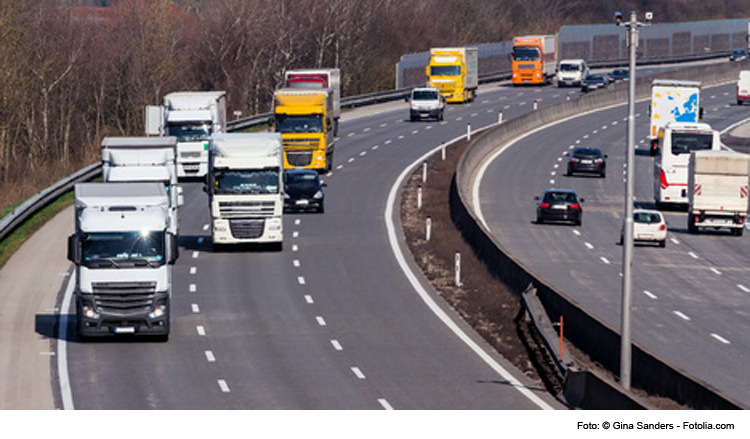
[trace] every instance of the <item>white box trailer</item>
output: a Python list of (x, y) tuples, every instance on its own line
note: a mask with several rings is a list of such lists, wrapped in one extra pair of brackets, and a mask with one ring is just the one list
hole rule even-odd
[(659, 79), (652, 81), (651, 104), (649, 109), (650, 123), (649, 138), (651, 142), (650, 155), (655, 155), (658, 144), (657, 136), (660, 129), (670, 122), (698, 123), (702, 117), (700, 103), (701, 82), (695, 81), (668, 80)]
[(695, 233), (701, 228), (730, 228), (733, 234), (740, 236), (743, 232), (748, 209), (748, 189), (750, 182), (750, 155), (727, 151), (695, 151), (691, 153), (688, 175), (688, 232)]
[(163, 184), (166, 188), (170, 203), (170, 233), (179, 236), (179, 226), (178, 209), (183, 203), (182, 189), (178, 184), (176, 161), (177, 139), (171, 135), (167, 137), (104, 137), (101, 146), (102, 174), (104, 182), (120, 183), (127, 182), (157, 182)]

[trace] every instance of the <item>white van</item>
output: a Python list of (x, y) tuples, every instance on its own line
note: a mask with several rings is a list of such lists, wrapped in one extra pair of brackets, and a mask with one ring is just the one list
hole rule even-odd
[(750, 101), (750, 70), (740, 71), (740, 76), (737, 85), (737, 93), (736, 97), (738, 105), (742, 105), (745, 101)]
[(569, 59), (567, 60), (562, 60), (559, 65), (557, 75), (557, 87), (569, 86), (573, 86), (577, 87), (581, 85), (583, 79), (590, 73), (586, 62), (582, 59)]

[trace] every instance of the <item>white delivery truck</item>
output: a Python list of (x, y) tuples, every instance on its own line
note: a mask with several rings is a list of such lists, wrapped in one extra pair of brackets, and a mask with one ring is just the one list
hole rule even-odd
[(740, 71), (739, 80), (738, 78), (736, 97), (737, 105), (741, 105), (745, 102), (750, 101), (750, 70)]
[(68, 259), (75, 264), (75, 287), (78, 333), (82, 338), (120, 334), (157, 335), (166, 340), (170, 330), (170, 301), (172, 284), (170, 259), (177, 246), (176, 237), (169, 232), (169, 200), (164, 186), (159, 183), (83, 183), (75, 185), (75, 233), (68, 238)]
[(657, 136), (660, 128), (664, 127), (668, 122), (698, 123), (702, 117), (700, 103), (701, 83), (696, 81), (666, 80), (657, 79), (652, 82), (651, 95), (651, 104), (649, 108), (650, 124), (649, 138), (651, 156), (655, 155), (658, 144)]
[(169, 233), (179, 237), (179, 224), (178, 209), (183, 203), (182, 189), (178, 184), (176, 165), (176, 154), (177, 138), (169, 135), (168, 137), (104, 137), (101, 146), (102, 174), (104, 182), (157, 182), (163, 184), (168, 193), (170, 204), (169, 208), (170, 218)]
[(410, 121), (418, 121), (424, 118), (433, 118), (438, 121), (443, 121), (446, 104), (446, 100), (440, 93), (438, 89), (430, 87), (419, 87), (412, 89), (410, 96), (406, 98), (410, 103)]
[(559, 88), (565, 86), (573, 86), (577, 87), (581, 86), (583, 81), (589, 73), (589, 69), (585, 60), (581, 59), (568, 59), (560, 61), (556, 77), (557, 79), (557, 87)]
[(177, 170), (179, 178), (202, 177), (206, 175), (208, 167), (208, 154), (209, 140), (212, 134), (226, 132), (226, 91), (211, 91), (205, 92), (188, 91), (165, 94), (163, 106), (146, 106), (146, 135), (173, 136), (177, 138)]
[(209, 199), (213, 244), (215, 248), (225, 244), (269, 244), (281, 251), (283, 243), (282, 216), (284, 207), (283, 192), (283, 154), (281, 133), (223, 133), (212, 136), (209, 158), (209, 172), (206, 189)]
[(331, 114), (333, 119), (333, 135), (338, 137), (340, 113), (341, 87), (340, 69), (311, 69), (309, 70), (290, 70), (285, 73), (285, 87), (290, 88), (319, 89), (325, 89), (330, 90), (333, 102)]
[(748, 189), (750, 182), (750, 155), (729, 151), (695, 151), (691, 153), (688, 177), (688, 231), (693, 234), (701, 228), (729, 228), (735, 236), (741, 236), (743, 232), (748, 209)]

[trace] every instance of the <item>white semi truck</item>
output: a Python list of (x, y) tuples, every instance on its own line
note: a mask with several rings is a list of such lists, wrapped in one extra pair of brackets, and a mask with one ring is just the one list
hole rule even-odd
[(282, 250), (283, 240), (282, 215), (284, 206), (283, 193), (283, 155), (281, 133), (223, 133), (212, 136), (209, 158), (209, 172), (206, 189), (209, 197), (209, 204), (212, 222), (211, 226), (214, 249), (226, 244), (268, 244), (279, 250)]
[(748, 212), (748, 188), (750, 184), (750, 155), (729, 151), (716, 151), (706, 150), (692, 152), (689, 164), (688, 181), (688, 231), (693, 234), (701, 228), (729, 228), (734, 235), (741, 236), (744, 230), (746, 217)]
[(205, 177), (208, 169), (208, 156), (209, 140), (212, 134), (226, 132), (226, 91), (211, 91), (205, 92), (188, 91), (165, 94), (163, 106), (146, 106), (146, 135), (171, 136), (177, 137), (177, 170), (179, 178)]
[(167, 339), (170, 329), (170, 301), (172, 284), (170, 260), (177, 247), (176, 237), (169, 232), (169, 199), (163, 185), (159, 183), (83, 183), (75, 185), (75, 233), (68, 238), (68, 259), (75, 264), (75, 286), (78, 333), (82, 338), (123, 334), (155, 335)]
[(179, 224), (178, 209), (183, 203), (182, 189), (178, 184), (178, 179), (176, 165), (177, 138), (169, 135), (168, 137), (104, 137), (101, 146), (102, 173), (104, 182), (157, 182), (163, 184), (169, 197), (170, 204), (169, 208), (170, 218), (169, 232), (179, 237)]

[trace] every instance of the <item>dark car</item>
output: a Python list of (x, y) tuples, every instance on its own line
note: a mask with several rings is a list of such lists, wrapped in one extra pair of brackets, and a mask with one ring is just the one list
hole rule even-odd
[(609, 80), (607, 76), (603, 74), (590, 74), (585, 77), (581, 84), (582, 92), (587, 92), (595, 90), (600, 88), (604, 88), (608, 86)]
[(547, 189), (541, 197), (534, 197), (537, 202), (537, 223), (541, 224), (548, 221), (567, 221), (572, 222), (576, 225), (581, 225), (582, 219), (582, 208), (583, 198), (579, 199), (573, 190), (563, 189)]
[(614, 82), (629, 79), (629, 69), (614, 69), (613, 71), (609, 73), (609, 76), (610, 80)]
[(566, 175), (570, 176), (576, 173), (590, 173), (597, 174), (602, 178), (606, 177), (606, 161), (607, 155), (603, 154), (600, 148), (591, 146), (576, 146), (571, 153), (568, 154), (567, 171)]
[(322, 213), (324, 212), (324, 193), (323, 189), (327, 185), (321, 182), (317, 171), (309, 169), (292, 169), (284, 172), (284, 176), (285, 192), (284, 196), (285, 204), (285, 210), (303, 210), (301, 211), (313, 210)]
[(732, 52), (729, 57), (730, 61), (741, 61), (748, 58), (748, 51), (745, 49), (737, 49)]

